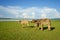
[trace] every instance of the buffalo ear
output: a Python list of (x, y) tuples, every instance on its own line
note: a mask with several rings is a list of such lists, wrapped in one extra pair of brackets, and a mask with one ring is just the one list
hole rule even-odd
[(38, 21), (34, 19), (30, 22), (35, 23)]
[(36, 23), (37, 21), (38, 20), (34, 20), (33, 23)]
[(37, 20), (34, 21), (37, 22)]

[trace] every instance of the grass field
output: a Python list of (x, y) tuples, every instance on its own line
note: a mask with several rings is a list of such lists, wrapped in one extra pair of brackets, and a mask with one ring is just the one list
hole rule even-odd
[[(45, 31), (37, 30), (33, 29), (35, 28), (30, 27), (22, 28), (20, 24), (19, 24), (15, 21), (11, 22), (13, 21), (3, 21), (5, 22), (1, 21), (0, 24), (0, 40), (60, 40), (60, 20), (51, 20), (51, 27), (54, 29), (50, 31), (48, 31), (48, 29), (43, 30)], [(32, 24), (29, 25), (32, 26)]]

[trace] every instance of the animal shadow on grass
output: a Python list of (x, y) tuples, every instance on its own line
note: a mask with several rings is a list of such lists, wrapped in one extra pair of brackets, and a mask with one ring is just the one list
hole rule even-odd
[[(43, 27), (43, 31), (44, 30), (48, 29), (48, 27)], [(51, 27), (51, 30), (54, 30), (55, 28), (56, 27)], [(40, 27), (39, 29), (41, 29)]]
[(25, 26), (22, 28), (33, 28), (35, 26)]
[(54, 30), (55, 28), (56, 27), (51, 27), (51, 30)]
[(29, 26), (29, 28), (33, 28), (35, 26)]

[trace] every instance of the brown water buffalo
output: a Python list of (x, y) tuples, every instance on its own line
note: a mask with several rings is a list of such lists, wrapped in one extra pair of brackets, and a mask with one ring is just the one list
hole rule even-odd
[(22, 20), (17, 23), (19, 23), (24, 27), (25, 26), (29, 26), (29, 21), (27, 20)]
[(38, 26), (42, 27), (41, 28), (42, 31), (43, 29), (44, 24), (45, 25), (48, 26), (48, 30), (51, 30), (51, 23), (50, 19), (46, 18), (44, 19), (32, 20), (32, 22), (33, 22), (35, 27)]
[(40, 22), (41, 21), (37, 20), (33, 19), (32, 22), (32, 24), (33, 22), (35, 27), (38, 26), (39, 26)]

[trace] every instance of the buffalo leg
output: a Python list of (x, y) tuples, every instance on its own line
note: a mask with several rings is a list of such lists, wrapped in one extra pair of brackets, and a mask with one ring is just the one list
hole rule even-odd
[(43, 30), (43, 25), (41, 25), (41, 30)]
[(48, 26), (48, 30), (51, 30), (51, 28), (49, 24)]

